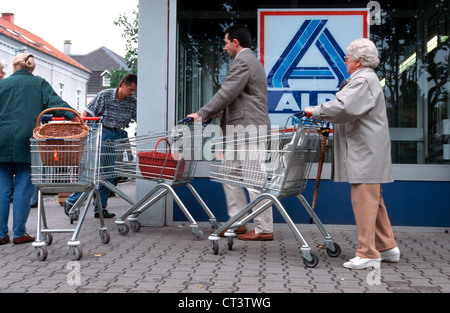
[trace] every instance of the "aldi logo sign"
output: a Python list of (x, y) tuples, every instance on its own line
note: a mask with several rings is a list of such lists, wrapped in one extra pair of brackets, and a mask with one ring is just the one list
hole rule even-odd
[(343, 81), (349, 77), (344, 60), (346, 47), (355, 39), (369, 36), (368, 9), (340, 10), (290, 10), (260, 9), (258, 13), (258, 38), (260, 59), (264, 66), (266, 72), (269, 91), (268, 96), (269, 111), (273, 125), (284, 125), (286, 118), (308, 106), (313, 106), (332, 99)]

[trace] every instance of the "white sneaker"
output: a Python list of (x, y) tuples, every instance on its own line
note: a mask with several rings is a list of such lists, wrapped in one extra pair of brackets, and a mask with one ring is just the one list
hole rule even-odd
[(400, 258), (400, 251), (398, 247), (394, 247), (394, 248), (380, 252), (381, 257), (381, 261), (395, 263), (399, 262)]
[(369, 266), (374, 266), (375, 264), (371, 262), (373, 262), (378, 263), (378, 267), (381, 261), (381, 258), (376, 258), (372, 259), (368, 258), (360, 258), (358, 255), (342, 265), (346, 268), (353, 269), (365, 269)]

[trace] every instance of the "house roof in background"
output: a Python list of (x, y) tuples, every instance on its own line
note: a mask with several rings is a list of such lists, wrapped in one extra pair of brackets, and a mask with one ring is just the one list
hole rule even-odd
[(109, 49), (105, 47), (101, 47), (87, 54), (83, 55), (70, 55), (71, 59), (72, 58), (93, 72), (98, 71), (102, 72), (108, 70), (123, 68), (129, 70), (125, 59)]
[(69, 54), (69, 56), (90, 70), (92, 74), (88, 83), (88, 94), (96, 94), (106, 88), (103, 84), (103, 76), (106, 71), (110, 72), (112, 70), (120, 69), (122, 68), (129, 71), (129, 69), (124, 58), (115, 53), (109, 49), (105, 47), (101, 47), (93, 51), (84, 55), (73, 55)]
[(65, 62), (78, 68), (82, 70), (90, 73), (90, 70), (62, 52), (57, 49), (53, 46), (40, 37), (32, 33), (31, 32), (16, 25), (1, 16), (0, 17), (0, 34), (4, 35), (27, 46), (40, 51), (46, 54)]

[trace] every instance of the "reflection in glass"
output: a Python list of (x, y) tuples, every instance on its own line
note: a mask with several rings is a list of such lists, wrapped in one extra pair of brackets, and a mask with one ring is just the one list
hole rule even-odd
[[(392, 138), (392, 157), (394, 163), (415, 164), (433, 163), (435, 164), (450, 163), (450, 118), (449, 114), (450, 102), (448, 95), (449, 87), (449, 0), (407, 0), (398, 2), (379, 0), (382, 20), (381, 25), (371, 25), (370, 30), (371, 38), (379, 49), (381, 62), (377, 72), (385, 92), (389, 123), (395, 134)], [(265, 8), (365, 8), (368, 1), (341, 0), (337, 1), (321, 0), (305, 3), (300, 1), (280, 0), (276, 1), (258, 0), (222, 0), (205, 2), (197, 0), (186, 1), (178, 0), (178, 30), (177, 105), (176, 112), (178, 121), (190, 113), (196, 111), (211, 99), (225, 77), (231, 60), (223, 49), (223, 33), (226, 28), (236, 23), (245, 24), (250, 28), (254, 41), (253, 51), (257, 51), (257, 9)]]

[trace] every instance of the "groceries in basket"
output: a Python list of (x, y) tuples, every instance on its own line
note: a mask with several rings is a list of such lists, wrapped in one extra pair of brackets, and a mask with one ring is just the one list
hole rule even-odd
[[(180, 178), (183, 174), (185, 166), (185, 160), (178, 155), (172, 154), (169, 141), (165, 138), (161, 138), (156, 144), (154, 151), (144, 152), (140, 152), (137, 154), (138, 158), (139, 166), (140, 171), (143, 176), (149, 178), (158, 178), (167, 179), (171, 180), (176, 178)], [(158, 152), (157, 150), (158, 146), (162, 141), (166, 141), (167, 147), (166, 152)]]
[[(84, 122), (81, 116), (74, 110), (67, 108), (52, 108), (43, 111), (39, 116), (36, 122), (36, 126), (33, 132), (33, 137), (38, 140), (39, 150), (41, 154), (41, 160), (45, 166), (55, 166), (59, 167), (70, 166), (76, 166), (80, 163), (83, 153), (85, 140), (89, 132), (89, 127)], [(42, 116), (51, 111), (69, 111), (75, 114), (78, 118), (80, 122), (58, 122), (45, 124), (40, 126), (40, 121)]]

